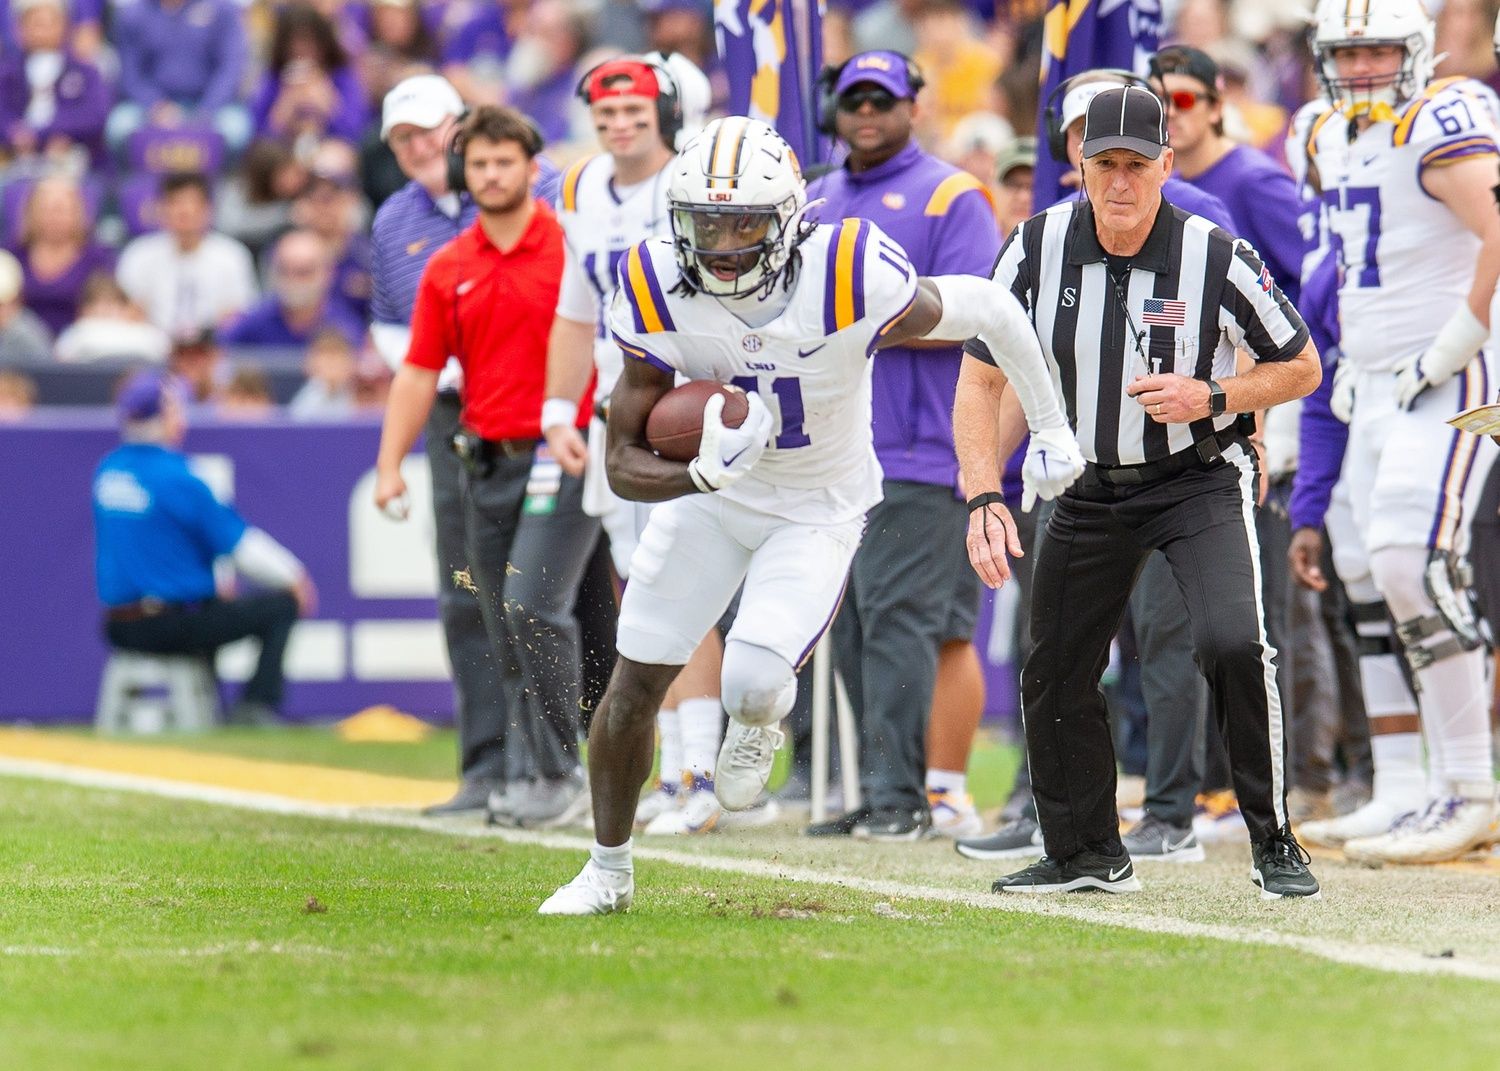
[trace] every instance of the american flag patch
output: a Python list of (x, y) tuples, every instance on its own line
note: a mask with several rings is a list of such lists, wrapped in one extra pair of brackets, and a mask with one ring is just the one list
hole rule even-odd
[(1143, 307), (1143, 322), (1149, 325), (1174, 327), (1186, 325), (1187, 304), (1183, 301), (1154, 298), (1146, 298)]

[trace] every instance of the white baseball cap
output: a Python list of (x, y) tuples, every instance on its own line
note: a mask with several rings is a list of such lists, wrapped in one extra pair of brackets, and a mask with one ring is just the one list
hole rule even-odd
[(1061, 128), (1064, 132), (1075, 122), (1081, 120), (1086, 116), (1089, 104), (1098, 94), (1112, 88), (1118, 88), (1122, 84), (1118, 81), (1102, 80), (1077, 86), (1069, 90), (1064, 96), (1062, 106)]
[(429, 74), (410, 77), (397, 84), (384, 98), (382, 113), (381, 138), (387, 141), (393, 128), (401, 124), (409, 124), (428, 130), (438, 127), (447, 117), (455, 117), (463, 113), (465, 106), (456, 89), (444, 77)]

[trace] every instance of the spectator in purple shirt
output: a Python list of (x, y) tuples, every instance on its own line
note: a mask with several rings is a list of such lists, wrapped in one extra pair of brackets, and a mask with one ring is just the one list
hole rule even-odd
[(357, 143), (365, 129), (368, 113), (366, 97), (351, 60), (338, 40), (333, 24), (313, 7), (299, 1), (277, 10), (268, 67), (251, 107), (258, 133), (291, 142), (331, 135)]
[(334, 260), (325, 242), (311, 231), (299, 229), (288, 232), (275, 246), (270, 276), (271, 295), (252, 307), (220, 337), (223, 342), (232, 345), (288, 348), (307, 345), (321, 328), (330, 327), (341, 331), (357, 348), (363, 340), (365, 328), (357, 313), (333, 292)]
[(503, 79), (505, 62), (511, 50), (514, 38), (511, 23), (524, 15), (524, 6), (512, 0), (482, 0), (476, 10), (449, 35), (442, 53), (443, 73), (466, 101), (499, 103), (498, 87)]
[(311, 231), (323, 239), (335, 260), (333, 293), (355, 310), (363, 321), (368, 318), (371, 289), (371, 243), (365, 232), (366, 216), (358, 188), (356, 154), (346, 143), (330, 141), (321, 146), (312, 164), (308, 183), (293, 203), (292, 218), (296, 225)]
[[(968, 513), (957, 491), (958, 474), (953, 442), (952, 409), (962, 355), (959, 345), (886, 348), (873, 358), (872, 402), (875, 451), (884, 472), (884, 500), (869, 512), (866, 535), (854, 559), (845, 601), (832, 630), (837, 658), (861, 722), (861, 789), (867, 807), (808, 830), (814, 834), (912, 840), (929, 828), (954, 838), (976, 835), (981, 824), (966, 790), (965, 769), (983, 705), (983, 681), (971, 641), (979, 604), (979, 583), (963, 548)], [(809, 215), (823, 223), (856, 216), (874, 221), (903, 251), (916, 275), (990, 274), (1001, 244), (990, 192), (979, 179), (922, 151), (912, 136), (920, 80), (906, 56), (882, 49), (856, 55), (841, 67), (833, 86), (835, 132), (850, 148), (843, 166), (811, 184), (808, 200), (827, 199)], [(939, 679), (952, 686), (941, 705), (932, 698)]]
[(583, 48), (584, 26), (578, 14), (560, 0), (537, 0), (526, 11), (522, 31), (507, 61), (505, 83), (506, 102), (529, 116), (540, 128), (546, 141), (552, 143), (572, 140), (572, 121), (581, 114), (575, 95), (578, 78), (577, 64)]
[(17, 19), (18, 50), (6, 51), (0, 65), (0, 133), (15, 159), (40, 156), (59, 161), (81, 153), (87, 166), (98, 166), (103, 152), (103, 132), (112, 94), (96, 66), (75, 56), (67, 44), (68, 18), (64, 0), (17, 0), (10, 6)]
[(1160, 51), (1154, 58), (1157, 88), (1166, 103), (1169, 138), (1175, 153), (1174, 169), (1185, 181), (1223, 201), (1240, 225), (1238, 234), (1251, 242), (1293, 305), (1298, 302), (1305, 244), (1299, 224), (1300, 202), (1292, 176), (1261, 150), (1236, 143), (1225, 135), (1220, 69), (1215, 61), (1203, 51), (1185, 46), (1176, 46)]
[(15, 252), (24, 272), (24, 303), (57, 335), (77, 318), (82, 291), (87, 280), (97, 270), (113, 271), (114, 253), (91, 240), (92, 223), (79, 184), (71, 178), (59, 175), (38, 181), (26, 202), (20, 246)]
[(122, 101), (111, 113), (105, 134), (112, 150), (121, 151), (132, 133), (147, 123), (169, 128), (192, 123), (210, 125), (236, 154), (248, 143), (252, 130), (249, 114), (237, 97), (247, 58), (247, 47), (241, 7), (230, 0), (141, 0), (117, 8), (113, 37), (119, 53)]
[(435, 67), (439, 58), (437, 41), (417, 0), (372, 0), (369, 10), (369, 41), (358, 58), (362, 81), (372, 105), (378, 105), (395, 85), (410, 74)]

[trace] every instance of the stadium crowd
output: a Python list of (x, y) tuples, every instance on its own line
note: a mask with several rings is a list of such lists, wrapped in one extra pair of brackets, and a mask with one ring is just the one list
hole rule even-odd
[[(712, 13), (706, 0), (490, 0), (246, 3), (223, 0), (12, 0), (0, 23), (0, 138), (5, 156), (0, 205), (0, 420), (20, 420), (34, 405), (74, 399), (39, 395), (36, 371), (52, 364), (155, 365), (175, 374), (190, 412), (241, 419), (333, 420), (382, 412), (402, 356), (371, 338), (375, 213), (409, 181), (382, 113), (391, 90), (415, 75), (443, 75), (469, 107), (507, 104), (532, 118), (545, 144), (538, 191), (567, 213), (575, 162), (599, 150), (595, 96), (577, 94), (578, 79), (608, 57), (656, 50), (684, 55), (708, 76), (707, 114), (722, 112), (728, 86), (714, 56)], [(963, 780), (983, 694), (971, 637), (978, 592), (964, 562), (933, 565), (935, 578), (967, 577), (916, 610), (900, 579), (915, 577), (898, 530), (959, 502), (950, 417), (958, 353), (947, 366), (890, 352), (877, 357), (876, 444), (886, 471), (885, 515), (874, 515), (835, 637), (861, 727), (863, 807), (809, 831), (821, 835), (907, 840), (938, 831), (980, 860), (1023, 856), (1041, 843), (1025, 771), (996, 828), (985, 830)], [(1006, 236), (1045, 203), (1030, 185), (1039, 153), (1076, 157), (1087, 100), (1110, 82), (1080, 80), (1057, 100), (1057, 130), (1036, 130), (1044, 6), (953, 0), (829, 0), (824, 55), (832, 67), (874, 49), (910, 55), (917, 78), (837, 77), (829, 92), (916, 100), (908, 127), (879, 134), (937, 175), (920, 193), (931, 217), (967, 211), (955, 230), (974, 245), (965, 261), (948, 240), (943, 264), (921, 262), (930, 222), (898, 234), (920, 271), (985, 274)], [(1298, 111), (1320, 93), (1301, 0), (1182, 0), (1167, 4), (1154, 90), (1167, 98), (1179, 178), (1209, 217), (1253, 241), (1292, 300), (1302, 282), (1301, 165), (1286, 150)], [(1300, 402), (1270, 411), (1254, 440), (1262, 451), (1261, 564), (1288, 723), (1293, 821), (1328, 819), (1365, 806), (1374, 785), (1353, 618), (1325, 546), (1305, 570), (1329, 581), (1320, 592), (1294, 582), (1287, 563), (1294, 536)], [(1204, 840), (1246, 836), (1205, 689), (1186, 643), (1186, 610), (1164, 570), (1149, 565), (1119, 636), (1108, 687), (1123, 771), (1144, 779), (1144, 803), (1125, 842), (1133, 854), (1188, 858)], [(581, 818), (584, 781), (550, 755), (545, 776), (510, 754), (471, 770), (452, 807), (539, 826)], [(1437, 14), (1438, 76), (1463, 75), (1500, 89), (1490, 42), (1495, 6), (1482, 0), (1445, 0)], [(638, 818), (675, 813), (712, 772), (698, 731), (678, 723), (663, 721), (662, 777)], [(943, 461), (902, 466), (902, 444), (881, 441), (899, 406), (882, 415), (880, 379), (905, 359), (908, 378), (886, 386), (895, 400), (929, 391), (934, 420), (912, 432)], [(814, 182), (832, 220), (857, 213), (861, 151), (886, 168), (895, 162), (838, 126), (855, 166)], [(797, 756), (780, 804), (806, 806), (809, 686), (805, 680), (789, 727)], [(1018, 449), (1005, 488), (1028, 545), (1037, 519), (1021, 512)], [(718, 811), (657, 826), (685, 833), (730, 823)], [(279, 394), (267, 372), (296, 366), (303, 374)], [(530, 800), (517, 786), (550, 779), (567, 785)], [(1026, 571), (1013, 631), (1024, 653)], [(556, 437), (539, 408), (534, 439)], [(1232, 151), (1241, 171), (1211, 174)], [(545, 716), (521, 702), (511, 720)], [(715, 698), (711, 737), (723, 726)]]

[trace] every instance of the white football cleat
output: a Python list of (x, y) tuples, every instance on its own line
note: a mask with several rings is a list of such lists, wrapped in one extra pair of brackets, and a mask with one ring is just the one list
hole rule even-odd
[(1412, 810), (1381, 799), (1371, 799), (1368, 803), (1352, 812), (1334, 818), (1304, 822), (1297, 829), (1297, 837), (1306, 843), (1326, 847), (1341, 847), (1351, 841), (1383, 836), (1391, 832), (1400, 818)]
[(692, 784), (684, 786), (686, 790), (682, 795), (682, 805), (660, 813), (643, 829), (646, 835), (695, 835), (707, 833), (715, 829), (723, 812), (723, 807), (715, 794), (712, 780), (702, 777), (693, 778)]
[(930, 835), (948, 837), (953, 839), (977, 837), (983, 831), (983, 823), (968, 793), (957, 794), (944, 790), (928, 790), (927, 798), (931, 819)]
[(1401, 835), (1379, 838), (1356, 847), (1359, 861), (1399, 864), (1428, 864), (1449, 861), (1493, 840), (1496, 817), (1494, 785), (1454, 785), (1455, 794), (1434, 801), (1422, 818)]
[(540, 915), (582, 916), (601, 915), (623, 912), (630, 908), (633, 896), (633, 874), (607, 871), (599, 867), (590, 859), (574, 879), (554, 892), (537, 910)]
[(652, 791), (642, 797), (637, 806), (634, 823), (639, 826), (647, 826), (659, 816), (681, 806), (682, 802), (682, 795), (675, 783), (662, 780), (657, 782)]
[(1388, 831), (1382, 834), (1348, 840), (1342, 846), (1346, 858), (1350, 861), (1377, 865), (1385, 861), (1381, 851), (1389, 841), (1416, 833), (1434, 805), (1430, 802), (1425, 809), (1408, 811), (1399, 816)]
[(725, 808), (732, 811), (742, 810), (752, 805), (763, 791), (770, 775), (775, 753), (784, 743), (784, 733), (776, 728), (744, 725), (730, 718), (727, 724), (724, 741), (718, 756), (714, 779), (714, 793)]

